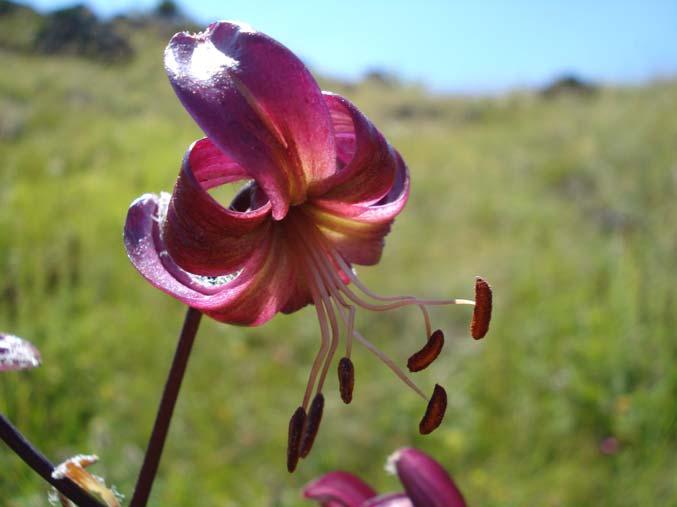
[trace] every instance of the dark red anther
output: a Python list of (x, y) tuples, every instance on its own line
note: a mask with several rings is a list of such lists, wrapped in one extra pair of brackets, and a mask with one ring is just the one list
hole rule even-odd
[(352, 401), (352, 397), (354, 385), (354, 367), (352, 361), (347, 357), (342, 357), (338, 366), (338, 372), (340, 395), (344, 403), (348, 404)]
[(491, 318), (492, 308), (492, 290), (490, 285), (481, 277), (476, 277), (475, 292), (475, 305), (470, 328), (472, 337), (477, 340), (483, 338), (488, 331)]
[(324, 403), (324, 397), (322, 393), (317, 393), (311, 404), (301, 440), (299, 450), (299, 456), (304, 459), (309, 453), (312, 447), (318, 432), (323, 413)]
[(429, 434), (440, 425), (444, 417), (447, 405), (447, 395), (444, 389), (438, 384), (436, 384), (431, 398), (429, 402), (425, 413), (419, 425), (419, 430), (421, 434)]
[(289, 423), (287, 457), (287, 467), (289, 472), (292, 473), (296, 468), (299, 458), (299, 449), (303, 430), (306, 418), (306, 413), (303, 407), (298, 407), (291, 418)]
[(436, 330), (432, 334), (422, 349), (415, 353), (408, 359), (407, 366), (411, 372), (418, 372), (428, 367), (439, 355), (444, 345), (444, 333), (440, 330)]

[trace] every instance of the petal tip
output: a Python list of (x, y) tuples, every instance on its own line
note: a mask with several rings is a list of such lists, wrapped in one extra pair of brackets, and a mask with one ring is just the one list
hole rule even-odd
[(443, 505), (451, 507), (467, 507), (462, 494), (447, 471), (434, 459), (427, 454), (417, 449), (411, 448), (403, 448), (396, 452), (397, 456), (394, 462), (398, 476), (414, 505)]

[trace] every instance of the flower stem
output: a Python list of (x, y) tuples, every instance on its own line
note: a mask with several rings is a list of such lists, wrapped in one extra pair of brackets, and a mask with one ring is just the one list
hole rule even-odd
[(138, 477), (134, 493), (130, 503), (130, 507), (145, 507), (147, 503), (158, 468), (165, 441), (168, 433), (170, 423), (190, 354), (202, 315), (199, 311), (192, 308), (188, 308), (179, 338), (172, 365), (168, 375), (152, 432), (148, 445), (141, 470)]
[(32, 446), (30, 442), (0, 413), (0, 438), (28, 465), (39, 475), (50, 484), (71, 501), (80, 507), (103, 507), (103, 504), (87, 493), (72, 481), (68, 478), (56, 479), (52, 477), (54, 466), (45, 456)]

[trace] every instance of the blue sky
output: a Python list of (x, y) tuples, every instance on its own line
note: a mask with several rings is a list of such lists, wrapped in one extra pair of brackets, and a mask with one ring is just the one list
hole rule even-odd
[[(377, 68), (396, 73), (408, 80), (419, 81), (437, 91), (464, 92), (498, 92), (520, 86), (538, 86), (565, 72), (573, 72), (583, 77), (610, 83), (637, 83), (656, 77), (677, 76), (677, 0), (613, 1), (605, 0), (533, 1), (521, 0), (458, 2), (452, 0), (406, 1), (402, 0), (282, 1), (254, 0), (178, 0), (179, 5), (195, 19), (206, 24), (216, 19), (235, 19), (244, 21), (284, 43), (320, 72), (344, 78), (357, 78), (367, 69)], [(158, 2), (146, 0), (83, 0), (102, 15), (111, 15), (131, 8), (153, 7)], [(27, 2), (43, 10), (75, 3), (61, 0), (36, 0)]]

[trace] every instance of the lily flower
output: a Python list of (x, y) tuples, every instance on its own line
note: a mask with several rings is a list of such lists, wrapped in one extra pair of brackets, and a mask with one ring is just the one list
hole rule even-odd
[(331, 472), (308, 484), (303, 491), (304, 497), (319, 502), (322, 507), (465, 507), (466, 504), (462, 494), (446, 471), (439, 463), (423, 452), (412, 448), (402, 448), (388, 458), (386, 469), (397, 474), (404, 488), (405, 492), (379, 495), (368, 485), (359, 478), (347, 472), (339, 471)]
[[(194, 142), (187, 150), (172, 194), (146, 194), (131, 203), (123, 235), (128, 255), (137, 270), (154, 286), (220, 322), (249, 326), (262, 325), (278, 313), (291, 313), (314, 303), (320, 330), (320, 344), (301, 404), (290, 421), (288, 460), (290, 472), (310, 450), (324, 409), (323, 384), (343, 334), (346, 353), (339, 363), (340, 396), (348, 404), (352, 398), (354, 367), (350, 358), (354, 338), (372, 352), (427, 402), (428, 398), (398, 366), (354, 328), (357, 308), (380, 312), (412, 305), (421, 309), (428, 343), (414, 361), (415, 372), (433, 362), (441, 347), (441, 330), (434, 341), (428, 306), (476, 303), (465, 299), (426, 299), (410, 296), (385, 297), (371, 291), (357, 278), (353, 265), (375, 265), (381, 257), (385, 237), (407, 201), (410, 189), (409, 172), (403, 159), (378, 130), (350, 101), (333, 93), (322, 91), (308, 70), (290, 50), (268, 36), (238, 22), (216, 22), (199, 34), (177, 33), (165, 50), (165, 68), (178, 98), (207, 136)], [(427, 434), (440, 424), (447, 403), (445, 391), (437, 385), (420, 429)], [(482, 280), (483, 303), (475, 308), (473, 336), (480, 339), (487, 332), (490, 313), (490, 288)], [(228, 207), (221, 204), (209, 194), (216, 186), (241, 181), (244, 185)]]

